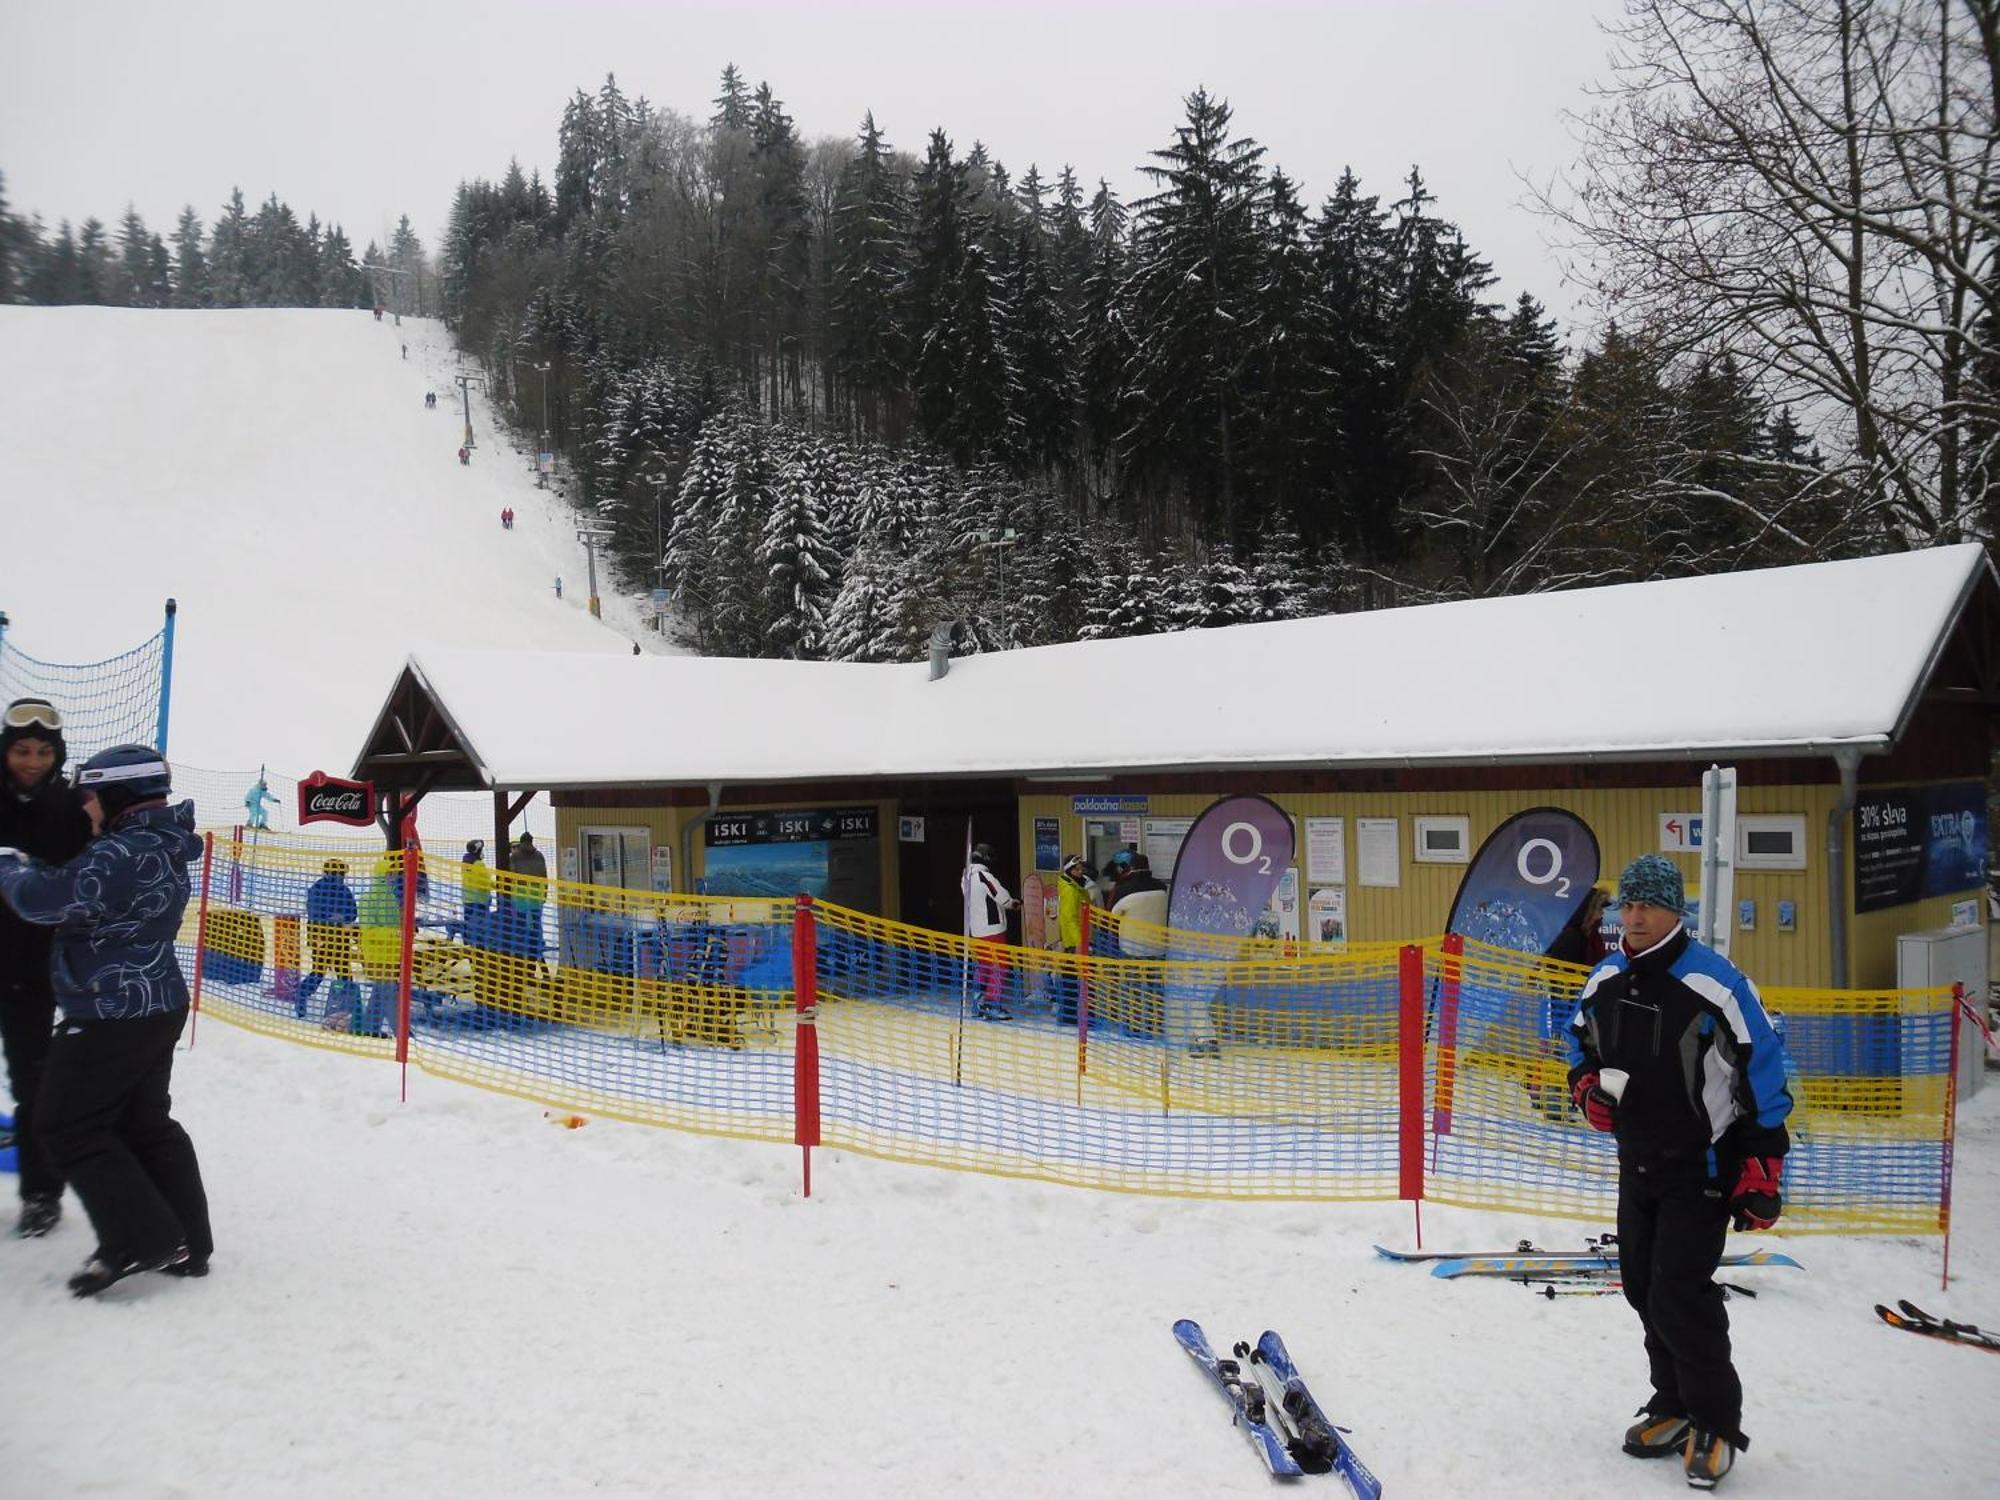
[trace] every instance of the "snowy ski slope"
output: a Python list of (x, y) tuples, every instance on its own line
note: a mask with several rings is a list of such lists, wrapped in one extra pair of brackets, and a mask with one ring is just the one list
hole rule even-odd
[[(435, 321), (376, 322), (367, 311), (244, 310), (201, 312), (0, 306), (0, 605), (11, 617), (9, 642), (42, 659), (86, 662), (130, 648), (157, 629), (165, 597), (180, 601), (170, 752), (188, 765), (344, 773), (403, 659), (421, 645), (628, 652), (641, 633), (633, 604), (606, 596), (606, 623), (590, 619), (572, 512), (534, 484), (527, 454), (514, 451), (474, 389), (475, 458), (468, 468), (455, 461), (463, 424), (448, 337)], [(516, 529), (504, 533), (497, 516), (511, 503)]]

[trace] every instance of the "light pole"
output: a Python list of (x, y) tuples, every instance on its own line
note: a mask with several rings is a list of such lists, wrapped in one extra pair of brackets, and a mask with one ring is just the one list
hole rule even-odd
[(551, 366), (548, 361), (533, 363), (530, 367), (538, 371), (540, 375), (542, 406), (541, 435), (537, 451), (537, 488), (546, 488), (546, 474), (542, 467), (541, 454), (550, 452), (549, 437), (547, 376)]
[(1008, 618), (1009, 608), (1005, 580), (1004, 561), (1007, 550), (1018, 544), (1020, 538), (1014, 528), (1007, 528), (982, 531), (979, 550), (994, 551), (1000, 598), (1001, 649), (1011, 649), (1011, 632)]
[(595, 547), (597, 543), (608, 540), (611, 535), (610, 530), (579, 527), (575, 534), (586, 545), (588, 597), (588, 610), (593, 618), (601, 618), (601, 608), (595, 568)]
[(471, 384), (483, 381), (483, 377), (478, 375), (459, 374), (453, 377), (460, 388), (462, 394), (464, 427), (463, 443), (468, 449), (476, 447), (470, 413), (469, 393)]

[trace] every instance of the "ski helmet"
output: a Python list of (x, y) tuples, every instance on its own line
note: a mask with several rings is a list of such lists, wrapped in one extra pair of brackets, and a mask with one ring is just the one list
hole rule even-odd
[(94, 794), (108, 819), (136, 804), (163, 799), (171, 792), (171, 771), (161, 752), (142, 744), (122, 744), (98, 752), (83, 763), (75, 779), (78, 791)]

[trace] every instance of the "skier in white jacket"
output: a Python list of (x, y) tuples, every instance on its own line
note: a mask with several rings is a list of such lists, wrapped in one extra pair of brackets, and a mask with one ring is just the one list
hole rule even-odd
[(990, 869), (995, 853), (989, 844), (976, 844), (961, 881), (965, 915), (965, 933), (974, 943), (980, 999), (977, 1014), (985, 1020), (1013, 1020), (1003, 1000), (1007, 979), (1004, 951), (1008, 911), (1018, 903)]

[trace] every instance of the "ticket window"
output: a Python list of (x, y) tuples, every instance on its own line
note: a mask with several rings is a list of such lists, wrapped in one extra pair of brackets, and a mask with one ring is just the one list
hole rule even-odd
[(1085, 859), (1101, 873), (1106, 870), (1113, 856), (1120, 852), (1138, 852), (1138, 836), (1136, 819), (1086, 819), (1084, 823)]
[(580, 831), (583, 870), (581, 877), (587, 884), (629, 890), (648, 890), (651, 883), (651, 864), (648, 834), (644, 828), (586, 828)]

